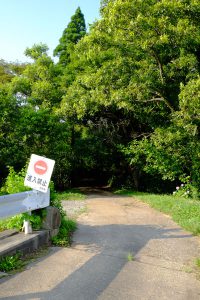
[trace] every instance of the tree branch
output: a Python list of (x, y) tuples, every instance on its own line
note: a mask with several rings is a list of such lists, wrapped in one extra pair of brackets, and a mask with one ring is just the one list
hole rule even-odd
[(163, 97), (154, 97), (156, 98), (152, 98), (147, 100), (142, 101), (138, 100), (135, 101), (137, 102), (141, 102), (145, 103), (150, 102), (154, 102), (161, 101), (165, 103), (167, 107), (172, 111), (170, 112), (174, 112), (174, 108), (173, 107), (169, 102), (168, 100), (167, 100)]
[(151, 49), (152, 53), (154, 58), (155, 58), (159, 68), (160, 78), (163, 85), (164, 83), (164, 78), (163, 73), (164, 73), (162, 65), (160, 60), (158, 56), (154, 50), (153, 49), (152, 47)]

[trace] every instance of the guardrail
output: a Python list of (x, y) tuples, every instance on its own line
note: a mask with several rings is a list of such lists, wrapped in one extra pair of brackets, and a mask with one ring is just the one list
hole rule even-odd
[(50, 190), (48, 189), (47, 193), (44, 193), (34, 190), (29, 191), (15, 194), (11, 194), (2, 196), (0, 196), (0, 219), (1, 219), (13, 216), (21, 213), (30, 212), (34, 210), (35, 210), (47, 207), (50, 205)]
[[(5, 196), (0, 196), (0, 219), (7, 218), (21, 213), (30, 212), (31, 214), (31, 211), (47, 207), (50, 205), (50, 189), (47, 189), (49, 190), (45, 193), (35, 190), (14, 194), (4, 195)], [(29, 221), (24, 220), (24, 223), (23, 228), (25, 232), (25, 234), (30, 233), (32, 233), (32, 229), (31, 225)]]

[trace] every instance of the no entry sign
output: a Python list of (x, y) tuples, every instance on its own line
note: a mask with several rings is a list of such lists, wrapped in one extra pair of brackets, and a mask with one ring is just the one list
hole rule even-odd
[(55, 161), (50, 159), (33, 154), (32, 153), (31, 157), (27, 172), (24, 183), (25, 186), (28, 186), (36, 190), (38, 190), (42, 192), (47, 192), (52, 173), (54, 167)]
[(43, 160), (40, 160), (36, 161), (34, 165), (34, 169), (35, 173), (39, 175), (43, 175), (47, 172), (48, 168), (48, 167), (47, 163)]

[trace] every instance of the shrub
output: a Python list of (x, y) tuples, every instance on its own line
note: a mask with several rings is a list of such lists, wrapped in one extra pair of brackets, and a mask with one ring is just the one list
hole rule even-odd
[(20, 252), (15, 254), (11, 256), (7, 256), (3, 257), (0, 258), (0, 271), (5, 272), (9, 272), (9, 271), (21, 268), (23, 265), (21, 258)]
[(68, 219), (65, 217), (63, 217), (61, 221), (61, 224), (58, 235), (52, 238), (52, 243), (57, 246), (69, 246), (71, 242), (71, 237), (72, 233), (76, 230), (77, 226), (75, 221), (73, 220)]
[(176, 191), (173, 192), (173, 195), (177, 197), (181, 197), (190, 198), (198, 199), (199, 195), (197, 188), (192, 184), (192, 181), (191, 181), (189, 176), (188, 176), (184, 178), (182, 178), (182, 182), (179, 187), (178, 185), (176, 188)]
[(8, 194), (12, 194), (22, 192), (29, 190), (31, 189), (25, 186), (24, 185), (24, 180), (26, 173), (26, 168), (24, 168), (19, 172), (17, 173), (14, 169), (13, 167), (9, 166), (8, 165), (9, 173), (6, 179), (5, 183), (1, 189), (1, 193)]

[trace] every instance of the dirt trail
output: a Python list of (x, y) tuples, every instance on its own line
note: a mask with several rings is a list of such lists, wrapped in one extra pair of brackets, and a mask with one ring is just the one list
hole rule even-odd
[(146, 205), (130, 197), (114, 196), (106, 191), (100, 194), (98, 190), (89, 192), (86, 202), (88, 210), (78, 217), (79, 226), (74, 236), (74, 241), (72, 247), (68, 249), (56, 248), (51, 248), (49, 255), (30, 265), (27, 270), (14, 276), (1, 280), (0, 299), (15, 299), (19, 300), (28, 299), (62, 299), (77, 300), (112, 299), (127, 300), (131, 299), (142, 300), (170, 299), (175, 300), (200, 300), (200, 283), (197, 279), (194, 270), (194, 259), (200, 256), (199, 239), (184, 231), (179, 227), (168, 217), (150, 208)]

